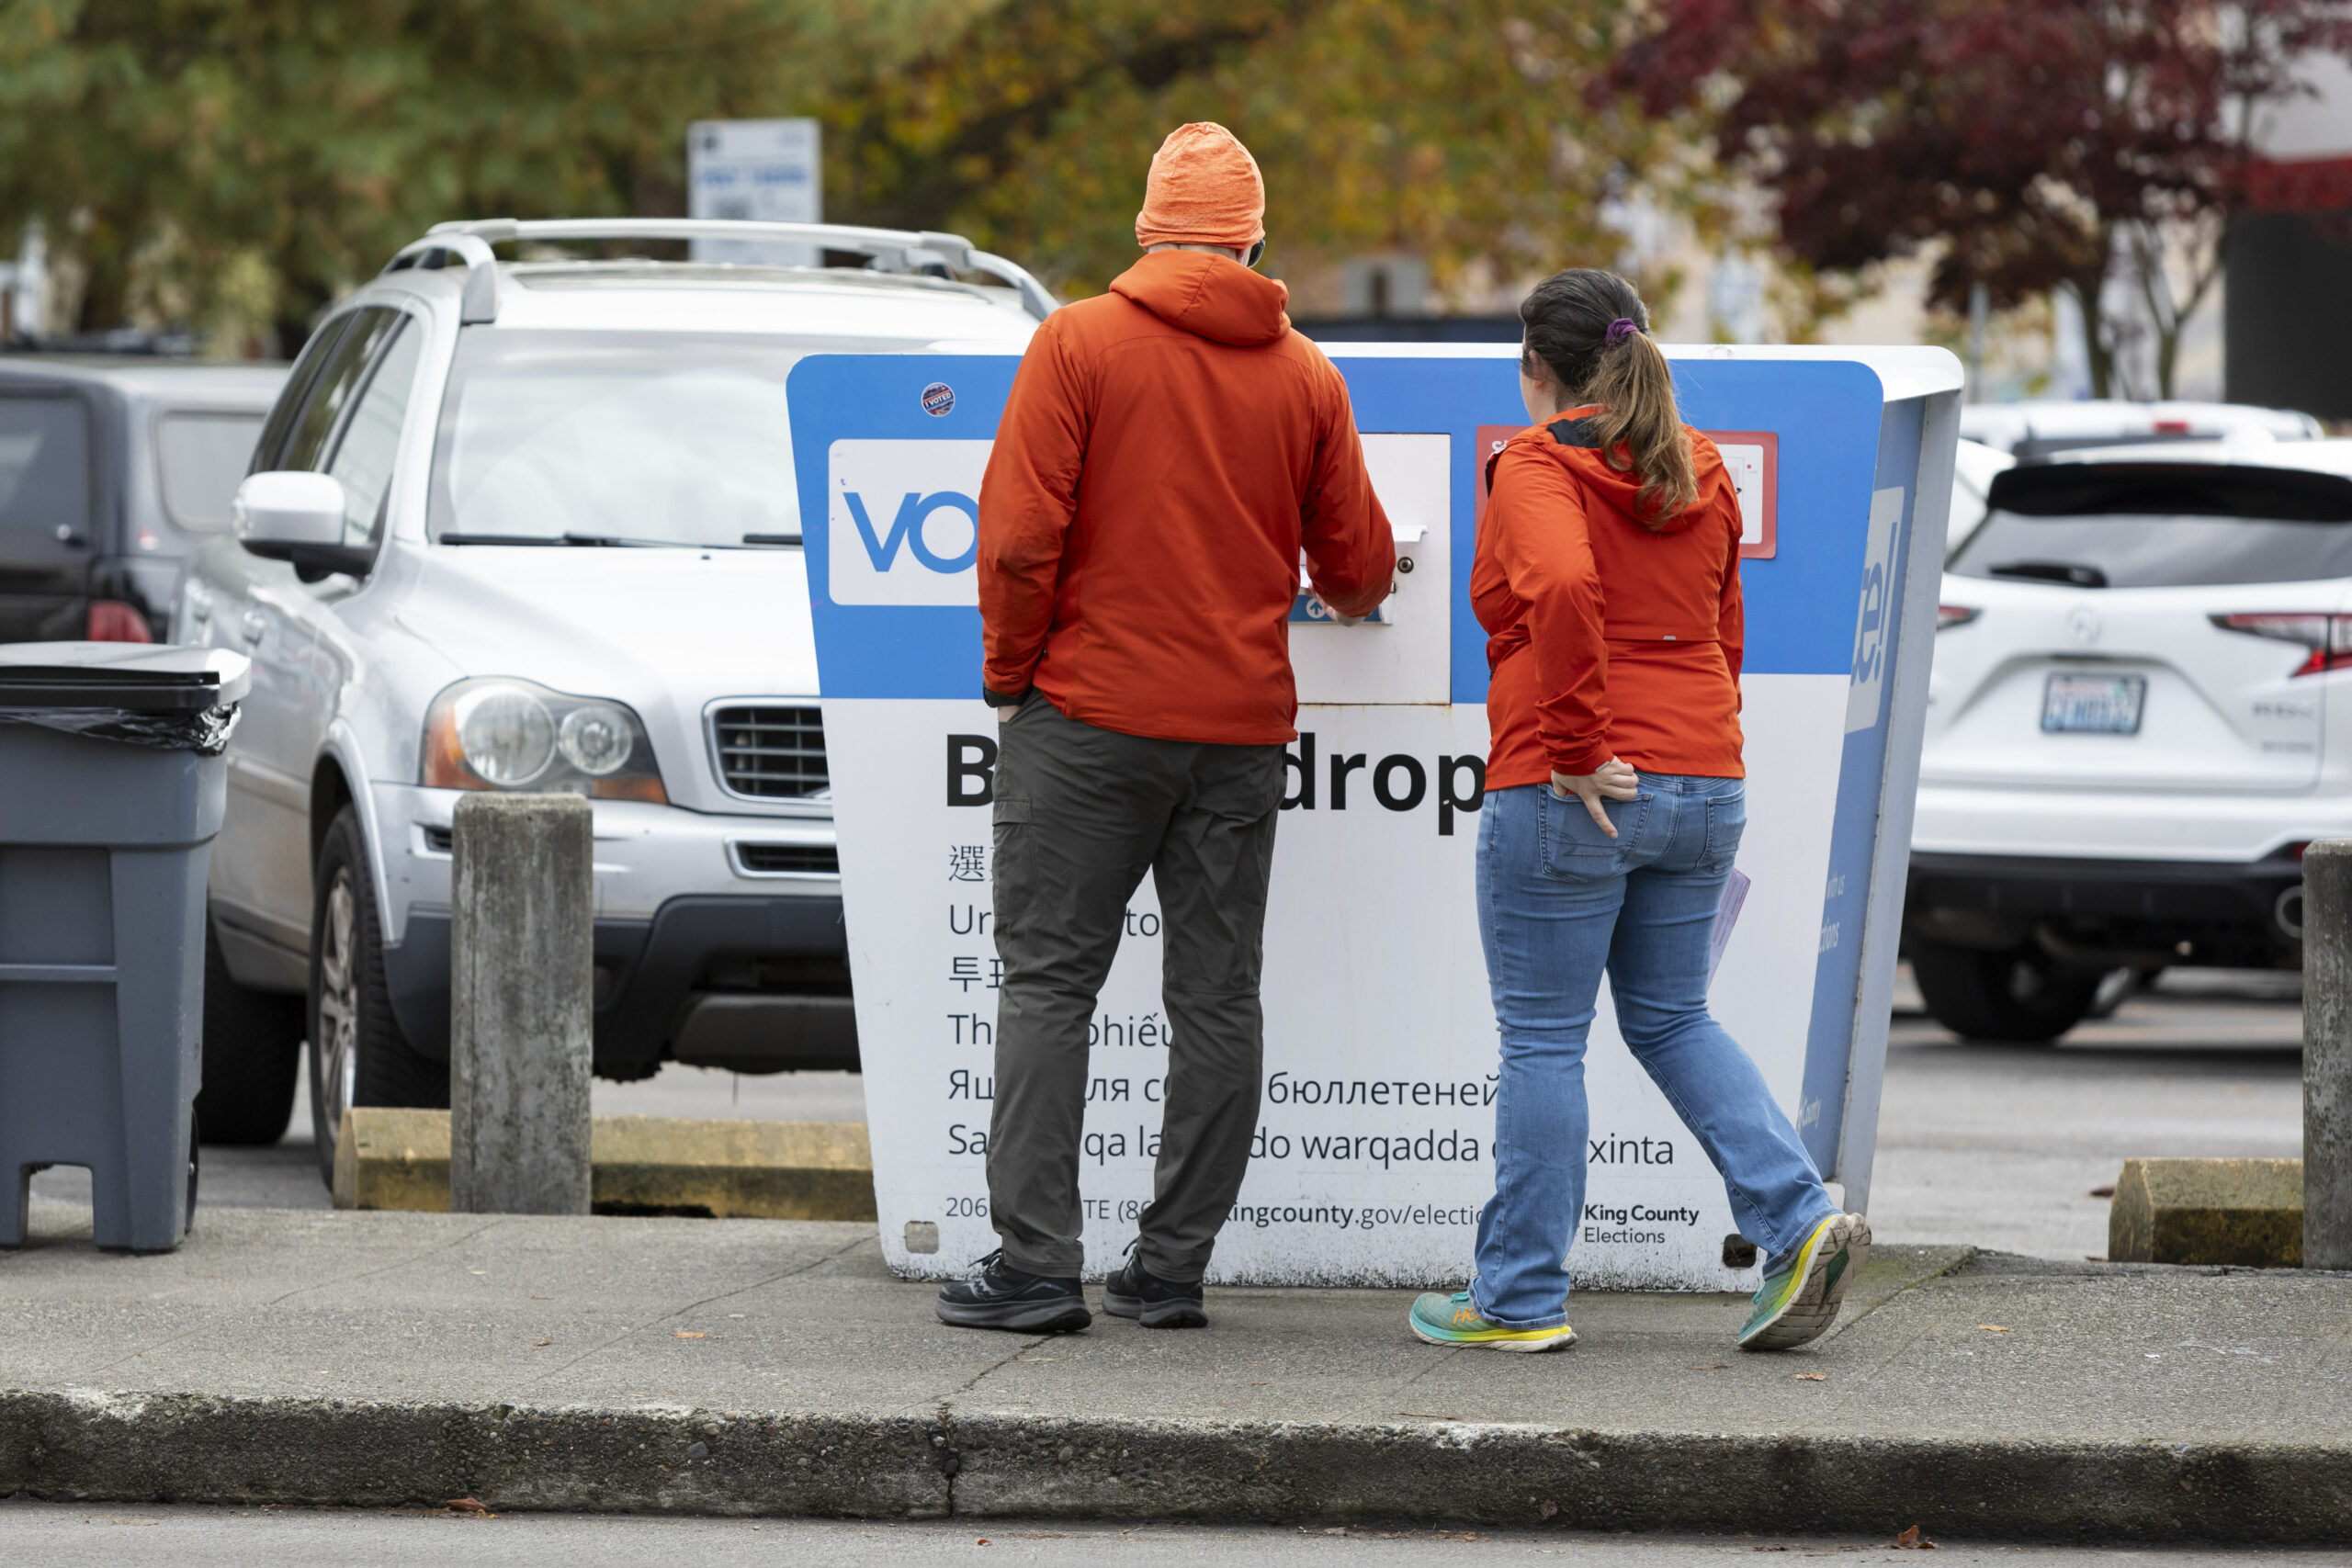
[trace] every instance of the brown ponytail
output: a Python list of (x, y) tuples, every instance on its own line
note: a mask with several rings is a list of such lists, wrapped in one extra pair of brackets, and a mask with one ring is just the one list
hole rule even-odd
[(1523, 357), (1540, 361), (1575, 401), (1603, 406), (1594, 423), (1605, 462), (1643, 478), (1635, 501), (1635, 519), (1655, 532), (1697, 500), (1696, 470), (1674, 396), (1671, 369), (1648, 333), (1647, 312), (1632, 284), (1609, 272), (1579, 268), (1559, 272), (1536, 287), (1519, 308), (1524, 329)]

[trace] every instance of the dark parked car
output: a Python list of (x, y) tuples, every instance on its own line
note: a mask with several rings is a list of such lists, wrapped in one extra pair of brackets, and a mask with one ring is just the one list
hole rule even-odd
[(0, 356), (0, 642), (71, 639), (157, 641), (165, 634), (172, 592), (182, 563), (203, 539), (228, 528), (232, 500), (285, 375), (285, 367), (24, 355)]

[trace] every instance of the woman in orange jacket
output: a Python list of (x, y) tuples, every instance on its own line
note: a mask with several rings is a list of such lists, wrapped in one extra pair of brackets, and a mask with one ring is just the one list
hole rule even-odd
[(1739, 1229), (1766, 1253), (1765, 1280), (1738, 1342), (1751, 1350), (1802, 1345), (1826, 1329), (1870, 1238), (1862, 1217), (1840, 1213), (1751, 1059), (1708, 1012), (1706, 995), (1713, 921), (1746, 822), (1738, 682), (1742, 637), (1737, 498), (1714, 445), (1679, 420), (1670, 372), (1633, 286), (1610, 273), (1575, 268), (1546, 279), (1522, 304), (1521, 392), (1532, 422), (1488, 463), (1490, 491), (1471, 579), (1473, 604), (1489, 639), (1491, 745), (1476, 853), (1478, 916), (1501, 1042), (1495, 1139), (1497, 1191), (1480, 1216), (1472, 1288), (1418, 1299), (1410, 1325), (1421, 1339), (1531, 1352), (1569, 1344), (1567, 1251), (1584, 1205), (1589, 1119), (1582, 1065), (1600, 979), (1607, 973), (1622, 1036), (1722, 1173)]

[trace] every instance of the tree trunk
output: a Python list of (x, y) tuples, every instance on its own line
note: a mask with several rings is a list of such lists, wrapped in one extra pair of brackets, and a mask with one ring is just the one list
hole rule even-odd
[(2065, 285), (2078, 300), (2086, 369), (2089, 375), (2091, 398), (2102, 400), (2110, 396), (2114, 367), (2113, 341), (2106, 334), (2101, 299), (2106, 272), (2104, 268), (2074, 277)]
[(86, 267), (79, 306), (68, 330), (86, 333), (102, 333), (126, 324), (126, 307), (129, 292), (130, 247), (122, 227), (102, 217), (85, 224), (60, 226), (70, 237), (68, 244)]

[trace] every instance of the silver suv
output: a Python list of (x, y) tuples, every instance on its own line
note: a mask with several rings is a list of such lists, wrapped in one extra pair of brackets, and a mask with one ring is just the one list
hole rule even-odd
[[(235, 534), (199, 553), (175, 600), (174, 636), (250, 653), (254, 684), (231, 747), (229, 810), (212, 861), (206, 1041), (207, 1138), (273, 1141), (284, 1128), (306, 1039), (322, 1170), (329, 1173), (344, 1106), (447, 1104), (452, 810), (466, 789), (577, 790), (594, 800), (595, 841), (595, 1068), (608, 1078), (643, 1078), (670, 1060), (754, 1072), (854, 1066), (856, 1051), (785, 382), (796, 360), (815, 351), (1020, 352), (1053, 300), (1024, 271), (952, 235), (820, 226), (647, 220), (447, 223), (405, 249), (324, 321), (293, 369), (238, 495)], [(564, 257), (555, 246), (698, 239), (792, 243), (859, 265), (799, 266)], [(520, 243), (526, 259), (498, 262), (492, 244)]]

